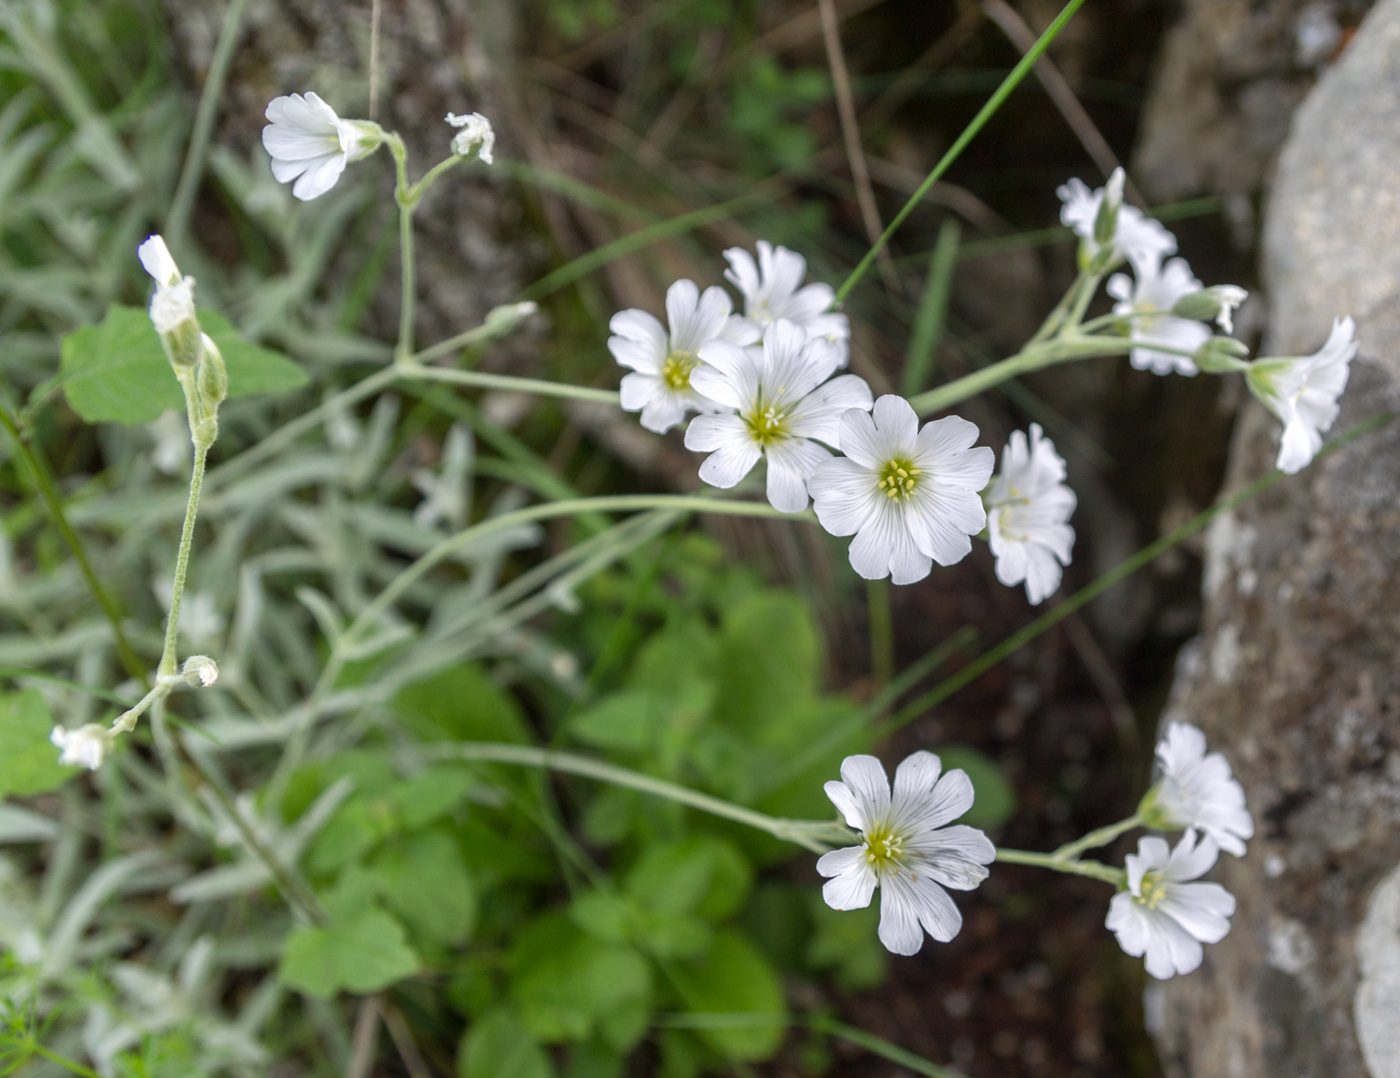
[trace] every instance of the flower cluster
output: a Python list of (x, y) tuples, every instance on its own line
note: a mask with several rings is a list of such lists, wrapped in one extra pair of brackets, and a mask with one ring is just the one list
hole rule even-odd
[(1126, 262), (1133, 274), (1113, 273), (1105, 287), (1115, 302), (1113, 312), (1131, 339), (1130, 361), (1134, 367), (1161, 375), (1242, 372), (1251, 391), (1284, 424), (1277, 467), (1292, 475), (1312, 461), (1338, 414), (1337, 401), (1347, 384), (1350, 362), (1357, 352), (1352, 318), (1338, 318), (1320, 351), (1300, 357), (1267, 357), (1248, 364), (1239, 359), (1248, 349), (1231, 337), (1215, 337), (1207, 324), (1213, 320), (1226, 335), (1234, 333), (1233, 313), (1248, 297), (1244, 289), (1231, 285), (1204, 287), (1182, 257), (1167, 258), (1177, 250), (1176, 238), (1158, 222), (1122, 202), (1123, 174), (1120, 168), (1105, 187), (1093, 191), (1077, 178), (1059, 188), (1062, 222), (1080, 235), (1080, 266), (1096, 278), (1120, 262)]
[(982, 498), (996, 463), (991, 449), (976, 446), (978, 427), (951, 415), (922, 426), (910, 402), (893, 394), (874, 399), (864, 379), (839, 372), (849, 361), (849, 321), (831, 308), (835, 293), (824, 283), (804, 283), (806, 264), (801, 255), (759, 240), (756, 257), (744, 249), (728, 249), (726, 277), (743, 295), (743, 314), (736, 313), (727, 292), (681, 279), (670, 286), (666, 298), (667, 325), (640, 309), (614, 314), (608, 346), (617, 363), (630, 370), (621, 381), (621, 402), (646, 428), (662, 434), (695, 413), (684, 435), (687, 448), (707, 454), (698, 475), (713, 487), (733, 488), (764, 459), (769, 502), (783, 512), (798, 512), (812, 505), (822, 526), (833, 535), (854, 537), (848, 556), (858, 575), (909, 584), (927, 577), (933, 564), (951, 566), (971, 552), (971, 538), (989, 528), (1000, 579), (1010, 584), (1025, 582), (1031, 602), (1039, 602), (1058, 586), (1060, 565), (1068, 562), (1074, 534), (1067, 522), (1076, 500), (1064, 483), (1064, 464), (1037, 426), (1032, 431), (1033, 452), (1027, 457), (1025, 435), (1017, 433), (1008, 447), (1003, 474), (985, 506)]
[(1207, 753), (1204, 733), (1188, 723), (1172, 722), (1155, 750), (1161, 776), (1141, 804), (1137, 818), (1150, 829), (1185, 829), (1174, 849), (1158, 836), (1140, 838), (1137, 853), (1126, 857), (1126, 888), (1113, 898), (1106, 923), (1128, 955), (1145, 956), (1148, 974), (1160, 979), (1191, 972), (1203, 961), (1203, 943), (1216, 943), (1226, 935), (1236, 906), (1234, 897), (1220, 884), (1195, 882), (1213, 867), (1221, 850), (1243, 857), (1246, 840), (1254, 835), (1253, 821), (1245, 805), (1244, 791), (1222, 753)]

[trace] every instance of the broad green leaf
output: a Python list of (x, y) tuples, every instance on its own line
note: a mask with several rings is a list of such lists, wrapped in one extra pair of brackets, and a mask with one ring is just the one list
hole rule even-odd
[(596, 705), (576, 717), (571, 724), (574, 733), (581, 741), (599, 748), (625, 752), (641, 752), (655, 742), (666, 721), (664, 707), (652, 694), (643, 690), (625, 690), (606, 697)]
[(681, 964), (675, 968), (675, 980), (688, 1014), (705, 1017), (714, 1024), (698, 1031), (700, 1037), (723, 1055), (734, 1061), (756, 1061), (768, 1058), (776, 1051), (785, 1036), (788, 1011), (777, 975), (762, 954), (739, 932), (727, 931), (717, 935), (707, 955), (697, 961)]
[(403, 828), (407, 830), (419, 829), (450, 811), (464, 799), (477, 782), (465, 767), (445, 765), (432, 767), (396, 786), (391, 795)]
[(36, 689), (0, 694), (0, 796), (36, 794), (57, 788), (78, 772), (80, 768), (58, 765), (59, 749), (49, 741), (54, 722), (46, 701)]
[[(183, 409), (184, 397), (145, 309), (112, 304), (100, 324), (81, 327), (62, 341), (61, 362), (65, 393), (73, 409), (87, 422), (115, 421), (130, 424), (151, 422), (167, 409)], [(308, 377), (295, 363), (278, 353), (243, 340), (227, 320), (214, 311), (199, 310), (200, 325), (220, 348), (228, 374), (229, 397), (286, 392), (306, 384)]]
[(1001, 768), (994, 760), (972, 747), (964, 745), (953, 745), (937, 750), (945, 772), (958, 768), (966, 772), (974, 787), (975, 800), (973, 806), (958, 822), (985, 829), (998, 827), (1014, 815), (1017, 808), (1017, 799), (1014, 789)]
[(782, 735), (788, 713), (810, 701), (817, 687), (820, 647), (818, 633), (806, 605), (792, 592), (771, 589), (756, 594), (726, 612), (720, 640), (720, 694), (717, 715), (726, 725), (759, 743), (766, 743), (774, 730)]
[(426, 940), (445, 946), (463, 942), (470, 934), (476, 916), (476, 893), (456, 843), (450, 836), (440, 831), (428, 831), (388, 844), (373, 859), (371, 867), (380, 882), (380, 892), (386, 905)]
[(421, 964), (418, 956), (409, 946), (402, 927), (396, 919), (371, 904), (350, 916), (336, 920), (330, 927), (304, 927), (296, 930), (287, 938), (280, 965), (281, 979), (290, 986), (315, 997), (330, 998), (341, 990), (362, 994), (382, 989), (414, 973)]
[(821, 897), (820, 892), (813, 890), (806, 895), (813, 928), (804, 956), (806, 962), (812, 970), (832, 973), (840, 986), (849, 991), (859, 991), (876, 987), (884, 981), (888, 968), (888, 953), (878, 941), (879, 901), (878, 895), (866, 908), (841, 911), (830, 908)]
[(443, 670), (429, 678), (405, 686), (394, 697), (392, 709), (410, 730), (426, 740), (476, 740), (526, 743), (531, 740), (520, 706), (511, 696), (496, 685), (480, 666), (463, 664)]
[(752, 870), (738, 849), (724, 839), (708, 835), (697, 835), (650, 848), (628, 874), (625, 886), (626, 895), (641, 909), (653, 915), (691, 913), (717, 920), (729, 916), (743, 904), (752, 883)]
[(548, 913), (520, 932), (508, 960), (511, 979), (510, 997), (526, 1028), (541, 1041), (586, 1040), (595, 1030), (610, 1045), (620, 1051), (631, 1046), (644, 1034), (650, 1013), (651, 979), (648, 963), (630, 947), (603, 942), (583, 932), (561, 913)]
[(515, 1016), (509, 1010), (497, 1009), (482, 1016), (469, 1027), (459, 1049), (456, 1072), (460, 1078), (554, 1078), (554, 1071), (548, 1056)]

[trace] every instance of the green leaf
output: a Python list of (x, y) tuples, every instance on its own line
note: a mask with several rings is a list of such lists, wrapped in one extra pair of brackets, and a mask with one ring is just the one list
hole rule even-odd
[(381, 882), (380, 892), (390, 909), (402, 917), (412, 930), (434, 943), (445, 946), (464, 942), (470, 934), (476, 915), (476, 893), (455, 840), (441, 831), (428, 831), (389, 844), (374, 857), (370, 867)]
[(757, 593), (726, 612), (721, 636), (720, 649), (721, 690), (718, 717), (729, 727), (762, 744), (770, 730), (785, 732), (785, 718), (794, 708), (807, 704), (816, 691), (820, 658), (820, 642), (811, 614), (799, 597), (790, 592), (772, 589)]
[(970, 746), (953, 745), (937, 750), (945, 773), (956, 768), (966, 772), (973, 785), (975, 798), (973, 807), (958, 821), (971, 826), (986, 829), (998, 827), (1016, 813), (1017, 801), (1015, 791), (1002, 769), (994, 760)]
[(480, 666), (463, 664), (443, 670), (429, 678), (410, 684), (399, 690), (392, 702), (392, 709), (411, 731), (428, 740), (477, 740), (528, 743), (531, 739), (522, 711), (515, 699), (496, 685)]
[(77, 773), (79, 768), (59, 765), (59, 750), (49, 740), (55, 724), (46, 702), (38, 690), (28, 689), (23, 691), (0, 694), (0, 796), (18, 795), (25, 796), (55, 789)]
[(342, 990), (358, 993), (377, 991), (413, 974), (421, 964), (419, 957), (408, 945), (403, 929), (397, 920), (376, 906), (369, 905), (350, 916), (339, 919), (329, 927), (304, 927), (296, 930), (287, 938), (280, 965), (280, 976), (285, 983), (311, 996), (328, 999)]
[(406, 830), (416, 830), (447, 814), (478, 784), (468, 769), (458, 766), (446, 765), (432, 767), (396, 786), (390, 797), (396, 807), (400, 822)]
[(752, 883), (752, 871), (741, 853), (729, 841), (709, 835), (697, 835), (682, 840), (651, 847), (628, 874), (625, 891), (639, 908), (654, 914), (694, 913), (716, 921), (728, 916), (743, 904)]
[(645, 690), (626, 690), (611, 695), (575, 718), (571, 724), (575, 736), (586, 743), (600, 748), (625, 752), (640, 752), (652, 745), (665, 724), (666, 716), (660, 701)]
[(497, 1009), (482, 1016), (469, 1027), (459, 1049), (456, 1072), (460, 1078), (554, 1078), (554, 1070), (547, 1055), (515, 1016), (509, 1010)]
[(645, 1032), (649, 1017), (652, 986), (649, 966), (631, 947), (606, 943), (584, 933), (562, 914), (552, 912), (539, 918), (520, 933), (507, 961), (511, 974), (510, 997), (527, 1029), (541, 1041), (586, 1040), (595, 1029), (609, 1045), (620, 1051), (632, 1046)]
[(813, 970), (832, 973), (840, 986), (847, 991), (860, 991), (876, 987), (883, 982), (888, 970), (888, 953), (878, 941), (879, 902), (878, 897), (866, 908), (843, 911), (835, 910), (826, 905), (819, 892), (811, 891), (806, 895), (813, 928), (804, 956), (806, 962)]
[(718, 935), (705, 958), (676, 967), (675, 980), (688, 1013), (709, 1018), (714, 1026), (697, 1030), (700, 1037), (727, 1058), (737, 1061), (758, 1061), (773, 1056), (785, 1036), (788, 1012), (784, 995), (774, 970), (760, 952), (740, 933), (729, 930)]
[(65, 378), (64, 389), (71, 408), (87, 422), (115, 421), (132, 424), (151, 422), (167, 409), (183, 409), (184, 397), (147, 314), (143, 309), (110, 305), (102, 322), (94, 326), (84, 326), (63, 338), (61, 349), (61, 370)]
[[(151, 422), (167, 409), (183, 409), (183, 394), (148, 316), (144, 309), (110, 304), (101, 324), (84, 326), (63, 338), (60, 365), (70, 406), (88, 423), (107, 421), (135, 424)], [(228, 397), (287, 392), (306, 384), (309, 379), (299, 366), (281, 354), (243, 340), (227, 320), (214, 311), (200, 310), (198, 314), (202, 328), (219, 346), (228, 373)]]

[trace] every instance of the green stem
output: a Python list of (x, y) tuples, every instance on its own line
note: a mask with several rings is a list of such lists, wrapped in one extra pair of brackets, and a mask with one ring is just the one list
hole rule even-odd
[(561, 751), (514, 744), (486, 742), (463, 742), (430, 747), (435, 757), (481, 762), (505, 763), (578, 775), (659, 797), (760, 830), (818, 853), (825, 853), (837, 842), (856, 843), (859, 838), (837, 821), (795, 820), (771, 816), (686, 787), (585, 756)]
[(390, 132), (384, 136), (394, 160), (396, 175), (396, 200), (399, 207), (401, 270), (401, 310), (399, 335), (394, 358), (401, 362), (407, 360), (413, 352), (413, 329), (415, 314), (415, 270), (413, 246), (413, 213), (415, 204), (406, 174), (406, 151), (402, 138)]
[(209, 445), (197, 439), (194, 444), (194, 460), (187, 503), (173, 579), (172, 596), (161, 658), (157, 670), (158, 678), (176, 674), (178, 619), (190, 558)]
[[(1029, 346), (1021, 352), (912, 398), (910, 402), (918, 413), (926, 415), (941, 411), (1009, 380), (1046, 367), (1075, 360), (1127, 354), (1136, 345), (1129, 338), (1117, 337), (1083, 336), (1076, 334), (1062, 338), (1056, 338)], [(1154, 344), (1154, 349), (1188, 355), (1193, 353)]]
[(1085, 0), (1070, 0), (1035, 44), (1022, 58), (934, 168), (843, 283), (835, 295), (834, 306), (839, 306), (865, 274), (903, 222), (997, 111), (1008, 96), (1031, 70), (1036, 62), (1082, 5)]
[(1074, 860), (1087, 850), (1101, 847), (1107, 845), (1126, 832), (1144, 824), (1141, 814), (1137, 813), (1127, 819), (1097, 829), (1088, 833), (1081, 838), (1066, 844), (1055, 850), (1053, 856), (1061, 860)]
[(1065, 315), (1074, 298), (1077, 294), (1085, 278), (1085, 273), (1081, 270), (1070, 287), (1057, 303), (1040, 327), (1023, 348), (1024, 352), (1050, 338), (1058, 332), (1064, 321)]
[(501, 375), (478, 371), (424, 365), (411, 358), (399, 363), (398, 377), (412, 378), (561, 398), (591, 401), (615, 406), (619, 404), (619, 393), (615, 391), (574, 385), (544, 380)]
[(35, 488), (52, 521), (72, 553), (81, 573), (112, 627), (114, 644), (119, 659), (129, 675), (139, 681), (144, 687), (150, 684), (146, 669), (122, 628), (120, 611), (112, 598), (101, 585), (80, 539), (67, 518), (61, 499), (48, 470), (38, 452), (24, 437), (7, 409), (0, 405), (0, 425), (4, 426), (25, 464)]
[(1064, 325), (1059, 331), (1060, 336), (1079, 328), (1086, 310), (1097, 291), (1102, 274), (1090, 273), (1082, 276), (1079, 290), (1072, 302), (1066, 315)]
[(218, 105), (240, 29), (247, 0), (232, 0), (227, 10), (201, 95), (184, 164), (166, 221), (166, 237), (172, 249), (180, 249), (201, 175)]
[(867, 583), (867, 608), (869, 628), (870, 659), (872, 676), (877, 686), (885, 686), (893, 675), (894, 632), (890, 596), (890, 587), (887, 580), (875, 580)]
[(996, 858), (998, 862), (1040, 867), (1064, 873), (1098, 879), (1119, 887), (1125, 886), (1126, 876), (1124, 871), (1095, 861), (1067, 860), (1055, 855), (997, 847)]
[(461, 156), (455, 153), (445, 159), (428, 171), (418, 182), (409, 189), (407, 196), (412, 206), (417, 204), (430, 186), (444, 173), (462, 161)]
[(83, 1078), (102, 1078), (97, 1072), (79, 1063), (50, 1050), (32, 1039), (26, 1044), (26, 1050), (38, 1056)]

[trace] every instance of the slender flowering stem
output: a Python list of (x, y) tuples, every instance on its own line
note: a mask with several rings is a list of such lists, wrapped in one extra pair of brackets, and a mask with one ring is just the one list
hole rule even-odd
[(615, 391), (544, 380), (501, 375), (477, 371), (423, 365), (410, 358), (400, 364), (399, 377), (443, 382), (476, 387), (491, 388), (537, 395), (579, 400), (615, 405), (619, 405), (619, 393)]
[(996, 861), (1005, 863), (1036, 866), (1064, 873), (1098, 879), (1121, 887), (1125, 886), (1126, 878), (1124, 871), (1095, 861), (1069, 860), (1049, 854), (1003, 848), (997, 848)]
[(1144, 825), (1142, 814), (1138, 813), (1126, 819), (1090, 832), (1079, 839), (1061, 846), (1052, 854), (1055, 858), (1063, 860), (1074, 860), (1087, 850), (1101, 847), (1107, 845), (1125, 832)]
[(202, 489), (207, 455), (211, 444), (206, 440), (196, 437), (194, 445), (194, 459), (187, 503), (173, 579), (172, 596), (162, 654), (157, 670), (158, 683), (154, 691), (160, 691), (160, 681), (176, 672), (179, 613), (192, 549), (194, 531)]
[(818, 853), (825, 853), (837, 843), (853, 844), (858, 838), (839, 821), (796, 820), (771, 816), (686, 787), (585, 756), (562, 751), (505, 743), (483, 742), (464, 742), (430, 748), (433, 756), (470, 761), (506, 763), (579, 775), (663, 798), (760, 830)]
[(400, 222), (401, 288), (401, 311), (399, 336), (395, 351), (395, 360), (401, 362), (406, 361), (413, 351), (413, 328), (415, 316), (415, 271), (413, 241), (413, 213), (415, 204), (406, 175), (406, 147), (397, 134), (387, 133), (385, 139), (395, 162), (396, 180), (396, 200), (399, 206)]
[(415, 184), (408, 191), (407, 198), (411, 206), (415, 207), (429, 187), (443, 174), (461, 162), (463, 158), (455, 152), (431, 169)]
[(635, 510), (670, 509), (815, 522), (815, 516), (809, 512), (785, 514), (766, 503), (679, 495), (613, 495), (599, 497), (570, 499), (537, 505), (486, 519), (439, 543), (398, 575), (363, 609), (337, 641), (313, 695), (317, 697), (329, 689), (340, 670), (346, 646), (354, 642), (383, 616), (404, 592), (442, 561), (492, 533), (517, 526), (543, 520), (588, 513)]

